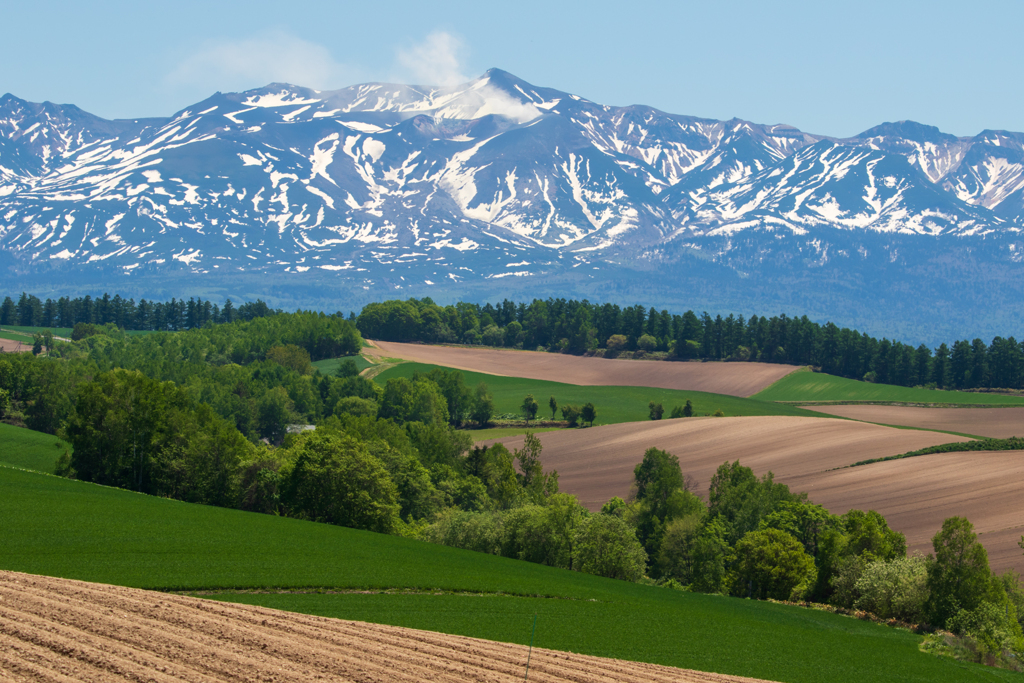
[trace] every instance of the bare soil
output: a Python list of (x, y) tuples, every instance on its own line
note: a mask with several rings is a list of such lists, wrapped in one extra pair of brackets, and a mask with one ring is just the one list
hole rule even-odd
[(32, 345), (23, 343), (19, 341), (2, 338), (0, 338), (0, 352), (9, 352), (13, 353), (18, 352), (31, 352), (32, 348)]
[[(940, 433), (898, 429), (848, 420), (783, 416), (703, 418), (702, 417), (630, 423), (548, 432), (537, 435), (543, 445), (542, 462), (544, 468), (558, 470), (560, 490), (577, 496), (585, 507), (596, 511), (613, 496), (627, 498), (633, 479), (633, 469), (642, 459), (646, 448), (655, 447), (668, 451), (679, 457), (683, 472), (697, 479), (699, 493), (705, 495), (712, 475), (723, 462), (737, 460), (760, 476), (771, 471), (779, 482), (790, 483), (795, 478), (849, 465), (865, 459), (895, 455), (928, 446), (970, 439)], [(522, 435), (483, 442), (487, 444), (501, 441), (511, 450), (523, 446)]]
[(794, 489), (808, 492), (811, 500), (838, 514), (853, 508), (876, 510), (885, 516), (891, 526), (906, 534), (910, 551), (932, 552), (931, 539), (940, 528), (944, 519), (953, 516), (964, 516), (972, 522), (989, 554), (990, 565), (997, 571), (1009, 569), (1024, 570), (1024, 556), (1017, 544), (1024, 532), (1024, 510), (1020, 493), (1024, 486), (1024, 457), (1020, 452), (1007, 451), (989, 452), (974, 452), (934, 454), (827, 472), (790, 476), (785, 481)]
[[(0, 679), (23, 681), (209, 681), (392, 681), (511, 682), (523, 679), (528, 650), (525, 646), (396, 627), (332, 619), (134, 589), (0, 571)], [(534, 648), (530, 661), (530, 681), (546, 682), (571, 681), (575, 683), (633, 681), (737, 683), (751, 679)]]
[(451, 347), (376, 341), (375, 348), (364, 349), (364, 354), (403, 359), (481, 373), (593, 386), (636, 386), (699, 391), (745, 397), (749, 397), (796, 370), (798, 366), (747, 362), (738, 363), (608, 359), (531, 351)]
[(808, 410), (870, 422), (956, 432), (996, 438), (1008, 438), (1012, 436), (1024, 436), (1024, 407), (935, 408), (900, 406), (870, 405), (837, 405), (833, 406), (805, 406)]

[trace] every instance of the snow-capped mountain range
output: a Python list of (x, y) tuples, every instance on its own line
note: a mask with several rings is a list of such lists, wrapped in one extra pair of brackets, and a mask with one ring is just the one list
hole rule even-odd
[(791, 127), (673, 115), (645, 106), (610, 107), (556, 90), (535, 86), (494, 68), (469, 84), (439, 88), (374, 83), (327, 92), (280, 84), (241, 93), (219, 93), (166, 119), (103, 120), (70, 105), (28, 103), (8, 94), (0, 99), (0, 251), (4, 252), (5, 281), (40, 276), (68, 282), (100, 272), (111, 278), (186, 276), (194, 282), (240, 272), (266, 277), (302, 274), (307, 281), (368, 291), (403, 289), (444, 299), (443, 286), (471, 285), (499, 293), (537, 276), (575, 278), (577, 293), (590, 281), (614, 290), (626, 273), (656, 273), (667, 286), (693, 269), (771, 281), (879, 267), (904, 274), (927, 263), (956, 261), (968, 250), (973, 266), (995, 264), (1015, 274), (1024, 248), (1024, 134), (994, 130), (963, 139), (914, 122), (885, 123), (848, 140), (810, 134)]

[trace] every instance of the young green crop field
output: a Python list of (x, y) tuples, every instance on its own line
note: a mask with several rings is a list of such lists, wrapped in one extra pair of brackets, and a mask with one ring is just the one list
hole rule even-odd
[[(611, 580), (412, 540), (285, 518), (184, 503), (0, 466), (0, 569), (153, 589), (199, 591), (210, 597), (333, 617), (363, 620), (527, 644), (534, 614), (538, 615), (535, 646), (790, 682), (835, 681), (965, 681), (1020, 680), (1018, 675), (920, 653), (921, 638), (910, 633), (827, 613), (761, 602), (695, 594)], [(290, 588), (292, 592), (229, 592), (233, 589)]]
[(909, 403), (925, 403), (959, 405), (1024, 405), (1024, 397), (984, 393), (936, 390), (871, 383), (810, 371), (798, 371), (784, 377), (752, 397), (761, 401), (810, 402), (826, 401), (837, 402), (851, 401)]
[(33, 337), (22, 333), (4, 330), (0, 330), (0, 345), (2, 345), (2, 340), (7, 340), (17, 342), (24, 344), (32, 345), (34, 341)]
[[(795, 415), (811, 417), (822, 417), (816, 413), (791, 406), (764, 401), (702, 392), (639, 387), (607, 386), (585, 386), (462, 371), (465, 383), (472, 388), (484, 381), (493, 396), (496, 414), (519, 414), (522, 401), (527, 394), (533, 394), (539, 405), (537, 417), (544, 420), (552, 418), (548, 404), (549, 396), (555, 396), (558, 405), (594, 403), (597, 409), (596, 425), (649, 420), (649, 402), (662, 403), (666, 420), (675, 406), (682, 406), (691, 399), (696, 415), (712, 414), (720, 409), (728, 416), (781, 415)], [(440, 366), (409, 362), (397, 365), (382, 372), (373, 379), (381, 384), (394, 377), (410, 377), (416, 372), (425, 373)], [(559, 411), (555, 419), (562, 419)]]
[(70, 445), (51, 435), (0, 423), (0, 465), (6, 465), (49, 473), (53, 472), (58, 458), (66, 451), (70, 450)]
[(0, 334), (4, 331), (11, 331), (20, 332), (31, 336), (32, 334), (39, 333), (49, 330), (54, 336), (70, 338), (72, 332), (72, 328), (61, 328), (33, 326), (19, 326), (5, 325), (0, 328)]
[(361, 355), (359, 355), (320, 360), (311, 364), (318, 369), (323, 375), (334, 375), (341, 363), (346, 360), (351, 360), (355, 361), (357, 368), (361, 371), (374, 364)]

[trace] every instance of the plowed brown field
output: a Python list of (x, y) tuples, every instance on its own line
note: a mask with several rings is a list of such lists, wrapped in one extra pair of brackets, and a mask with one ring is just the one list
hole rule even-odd
[[(847, 420), (781, 416), (759, 417), (693, 418), (617, 424), (583, 429), (548, 432), (537, 435), (543, 446), (542, 461), (544, 468), (558, 470), (560, 490), (576, 495), (586, 507), (594, 511), (613, 496), (627, 497), (633, 478), (633, 468), (641, 461), (646, 448), (657, 447), (679, 456), (683, 472), (696, 478), (702, 493), (706, 491), (715, 470), (724, 462), (738, 460), (759, 475), (773, 471), (777, 480), (788, 484), (793, 477), (818, 473), (866, 459), (894, 455), (928, 446), (969, 439), (940, 433), (898, 429)], [(487, 442), (501, 441), (510, 449), (521, 447), (524, 437), (517, 436)]]
[(874, 405), (837, 405), (833, 406), (806, 406), (808, 410), (869, 422), (957, 432), (996, 438), (1008, 438), (1012, 436), (1024, 436), (1024, 407), (974, 408), (934, 408)]
[[(327, 681), (515, 681), (523, 679), (528, 654), (524, 646), (403, 628), (325, 618), (140, 590), (0, 571), (0, 679), (26, 681)], [(534, 648), (530, 661), (529, 680), (541, 682), (655, 681), (727, 683), (755, 680)]]
[(32, 345), (27, 345), (15, 340), (0, 338), (0, 352), (30, 352), (32, 349)]
[(1017, 544), (1024, 532), (1024, 507), (1020, 494), (1024, 487), (1024, 454), (1012, 451), (980, 452), (942, 453), (884, 462), (836, 471), (790, 476), (783, 480), (794, 489), (808, 492), (812, 501), (821, 504), (834, 513), (842, 513), (852, 508), (876, 510), (885, 516), (891, 526), (907, 535), (909, 549), (932, 552), (931, 539), (948, 516), (964, 516), (972, 522), (989, 554), (990, 565), (997, 571), (1013, 568), (1024, 571), (1024, 556)]
[(376, 341), (377, 349), (366, 349), (363, 354), (378, 355), (490, 374), (592, 386), (636, 386), (699, 391), (745, 397), (751, 396), (795, 370), (798, 366), (746, 362), (740, 363), (710, 362), (676, 362), (593, 358), (531, 351), (436, 346)]

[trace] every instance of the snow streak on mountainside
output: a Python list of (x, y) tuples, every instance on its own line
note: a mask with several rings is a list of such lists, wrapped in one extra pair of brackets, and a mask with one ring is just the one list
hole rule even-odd
[(1013, 265), (1021, 259), (1020, 229), (1024, 226), (1024, 134), (992, 131), (961, 139), (913, 122), (883, 124), (849, 140), (813, 135), (785, 126), (671, 115), (645, 106), (609, 107), (554, 89), (536, 87), (498, 69), (471, 82), (449, 89), (369, 83), (327, 93), (279, 83), (244, 93), (218, 94), (165, 119), (103, 121), (70, 105), (32, 104), (7, 95), (0, 99), (0, 247), (20, 274), (50, 269), (68, 278), (93, 268), (132, 276), (182, 270), (202, 275), (243, 271), (336, 274), (368, 288), (386, 279), (397, 287), (507, 278), (581, 268), (596, 277), (625, 264), (672, 274), (687, 253), (740, 272), (775, 259), (810, 267), (875, 260), (900, 263), (910, 254), (982, 246), (986, 258)]

